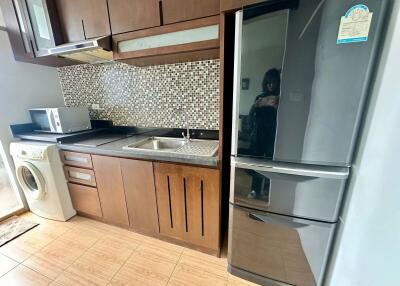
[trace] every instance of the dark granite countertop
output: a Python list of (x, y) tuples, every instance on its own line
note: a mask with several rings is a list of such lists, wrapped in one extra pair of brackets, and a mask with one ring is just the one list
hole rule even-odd
[[(72, 141), (59, 144), (60, 149), (64, 150), (102, 155), (118, 157), (142, 159), (156, 161), (173, 162), (214, 167), (218, 167), (218, 155), (210, 157), (180, 154), (164, 153), (154, 151), (140, 150), (129, 150), (123, 149), (123, 147), (152, 136), (181, 137), (182, 129), (176, 129), (138, 128), (131, 129), (111, 128), (113, 129), (103, 131), (93, 134), (88, 138), (82, 138)], [(209, 139), (218, 140), (218, 131), (196, 130), (191, 130), (191, 134), (192, 138), (203, 139)]]

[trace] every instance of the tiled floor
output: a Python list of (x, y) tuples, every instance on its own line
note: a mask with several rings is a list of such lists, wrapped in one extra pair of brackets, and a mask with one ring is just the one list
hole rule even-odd
[(167, 285), (216, 286), (223, 285), (248, 286), (253, 284), (228, 274), (226, 258), (218, 258), (192, 250), (88, 219), (80, 217), (76, 217), (65, 223), (57, 222), (43, 219), (29, 213), (23, 217), (40, 222), (39, 226), (0, 248), (0, 285), (28, 285), (112, 285), (116, 286), (141, 285)]

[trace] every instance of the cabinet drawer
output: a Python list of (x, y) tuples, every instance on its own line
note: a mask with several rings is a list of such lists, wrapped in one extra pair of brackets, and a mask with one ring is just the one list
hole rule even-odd
[(72, 202), (74, 207), (78, 212), (82, 212), (93, 216), (102, 217), (102, 210), (100, 204), (98, 193), (97, 189), (92, 187), (84, 186), (71, 183), (68, 183), (69, 190)]
[(61, 151), (61, 157), (64, 164), (77, 167), (89, 168), (92, 169), (93, 167), (91, 156), (90, 154), (81, 153), (65, 151)]
[(72, 182), (90, 186), (96, 187), (96, 180), (95, 175), (93, 170), (78, 168), (68, 166), (64, 166), (64, 170), (66, 178), (69, 182)]

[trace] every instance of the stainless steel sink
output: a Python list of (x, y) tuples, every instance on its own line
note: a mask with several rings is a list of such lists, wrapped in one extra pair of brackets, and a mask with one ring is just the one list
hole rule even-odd
[(204, 140), (192, 139), (189, 141), (183, 138), (156, 137), (155, 137), (150, 137), (145, 139), (131, 144), (123, 147), (123, 149), (128, 150), (134, 150), (149, 151), (167, 153), (171, 153), (189, 155), (211, 157), (215, 155), (218, 150), (218, 141), (214, 140)]
[(185, 145), (186, 144), (186, 140), (181, 138), (177, 138), (157, 137), (151, 137), (134, 143), (124, 147), (124, 149), (139, 149), (148, 150), (159, 151), (168, 152), (173, 151)]

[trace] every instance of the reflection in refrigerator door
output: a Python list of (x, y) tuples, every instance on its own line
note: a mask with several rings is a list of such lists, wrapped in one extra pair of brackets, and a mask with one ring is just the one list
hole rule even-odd
[(230, 210), (229, 247), (228, 254), (231, 271), (234, 275), (236, 269), (244, 270), (259, 276), (259, 283), (274, 280), (300, 286), (312, 286), (320, 284), (328, 255), (331, 238), (336, 224), (297, 219), (291, 217), (261, 212), (231, 205)]
[[(324, 0), (286, 1), (267, 1), (261, 4), (245, 7), (237, 16), (237, 31), (235, 69), (235, 98), (232, 155), (236, 156), (259, 157), (276, 161), (322, 165), (343, 166), (350, 165), (363, 108), (367, 95), (378, 43), (385, 1), (367, 0), (361, 1), (373, 16), (367, 41), (361, 43), (337, 44), (338, 31), (341, 18), (355, 5), (353, 0)], [(243, 79), (249, 79), (252, 83), (249, 89), (241, 89), (240, 84)]]
[(286, 168), (282, 168), (283, 164), (276, 164), (272, 162), (269, 167), (257, 167), (240, 162), (244, 160), (237, 159), (232, 163), (231, 178), (231, 203), (242, 206), (265, 211), (304, 218), (332, 222), (337, 221), (343, 193), (348, 175), (348, 168), (334, 168), (335, 171), (315, 172), (309, 169), (302, 169), (303, 172), (298, 174), (290, 174), (300, 169), (293, 169), (289, 168), (290, 164), (285, 164)]
[[(264, 285), (285, 285), (320, 286), (323, 280), (325, 265), (352, 161), (354, 147), (379, 45), (387, 0), (273, 0), (247, 6), (236, 13), (234, 68), (230, 210), (228, 262), (231, 273)], [(357, 40), (346, 42), (338, 41), (339, 25), (344, 18), (358, 15), (370, 19), (367, 36)], [(243, 79), (252, 83), (242, 88)]]

